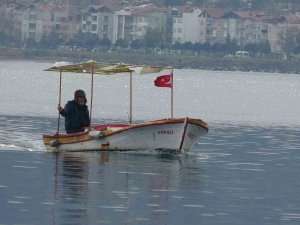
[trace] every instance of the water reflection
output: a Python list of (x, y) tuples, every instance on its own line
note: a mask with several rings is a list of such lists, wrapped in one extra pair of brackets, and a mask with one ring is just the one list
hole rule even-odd
[[(179, 157), (154, 155), (149, 152), (141, 153), (109, 153), (105, 152), (65, 153), (58, 154), (44, 153), (42, 149), (36, 152), (7, 150), (6, 145), (1, 149), (0, 166), (0, 202), (0, 224), (131, 224), (170, 224), (175, 225), (188, 224), (224, 224), (228, 225), (281, 224), (293, 225), (299, 224), (300, 200), (299, 196), (300, 186), (299, 180), (300, 160), (299, 152), (300, 146), (299, 138), (300, 132), (299, 127), (261, 127), (242, 124), (211, 124), (210, 134), (203, 139), (192, 153)], [(39, 139), (42, 130), (51, 128), (51, 120), (42, 117), (36, 120), (25, 117), (6, 117), (0, 118), (4, 125), (0, 129), (0, 143), (4, 140), (25, 150), (27, 146)], [(15, 121), (19, 121), (20, 127), (14, 134)], [(33, 125), (36, 130), (26, 132)]]
[[(80, 222), (87, 223), (90, 219), (114, 224), (124, 221), (129, 224), (137, 223), (140, 221), (159, 221), (166, 224), (169, 212), (173, 200), (184, 198), (177, 194), (186, 184), (186, 179), (181, 179), (181, 175), (185, 175), (181, 172), (181, 158), (175, 158), (155, 157), (144, 155), (128, 155), (121, 153), (117, 154), (101, 153), (62, 153), (53, 155), (56, 161), (55, 166), (54, 194), (56, 201), (54, 208), (55, 221), (69, 221), (72, 225)], [(191, 183), (198, 184), (197, 180), (193, 180)]]

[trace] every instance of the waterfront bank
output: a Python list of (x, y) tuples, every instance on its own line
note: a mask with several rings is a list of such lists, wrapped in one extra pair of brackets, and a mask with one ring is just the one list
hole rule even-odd
[(0, 59), (40, 60), (61, 61), (78, 61), (94, 59), (99, 61), (112, 62), (120, 62), (136, 64), (143, 64), (146, 62), (151, 65), (164, 66), (172, 65), (178, 68), (188, 68), (205, 70), (228, 71), (244, 71), (280, 73), (287, 73), (300, 74), (300, 61), (295, 59), (291, 60), (276, 59), (256, 58), (248, 57), (250, 58), (224, 57), (214, 57), (175, 55), (144, 54), (138, 53), (114, 52), (102, 52), (80, 51), (54, 50), (26, 49), (27, 50), (20, 49), (2, 48), (0, 52)]

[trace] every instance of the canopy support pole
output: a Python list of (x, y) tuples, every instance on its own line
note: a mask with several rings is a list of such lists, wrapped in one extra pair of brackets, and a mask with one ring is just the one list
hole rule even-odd
[(173, 90), (174, 86), (173, 77), (173, 67), (171, 70), (171, 119), (173, 119), (174, 115), (174, 111), (173, 113), (174, 107), (174, 95)]
[(92, 74), (91, 81), (91, 92), (90, 107), (90, 127), (92, 123), (92, 118), (93, 102), (93, 97), (94, 81), (94, 63), (93, 61), (92, 68), (92, 72), (91, 76)]
[(130, 73), (130, 112), (129, 119), (129, 123), (132, 124), (132, 110), (133, 106), (132, 108), (133, 102), (133, 100), (132, 93), (133, 95), (132, 90), (132, 70)]
[[(62, 67), (60, 67), (60, 72), (59, 87), (59, 94), (58, 105), (61, 106), (61, 97), (62, 81)], [(57, 128), (57, 133), (56, 131), (57, 136), (59, 135), (60, 127), (60, 121), (61, 115), (60, 117), (60, 112), (58, 112)]]

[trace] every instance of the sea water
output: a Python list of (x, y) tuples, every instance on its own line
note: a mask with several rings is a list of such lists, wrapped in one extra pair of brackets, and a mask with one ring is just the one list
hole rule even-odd
[[(137, 153), (103, 153), (99, 152), (79, 153), (63, 153), (57, 154), (45, 152), (41, 139), (42, 133), (55, 133), (57, 124), (58, 74), (51, 72), (43, 72), (52, 62), (41, 63), (26, 61), (1, 61), (0, 66), (0, 206), (0, 224), (171, 224), (211, 224), (242, 225), (271, 224), (300, 224), (300, 152), (300, 79), (300, 75), (256, 73), (199, 71), (200, 70), (175, 70), (174, 91), (174, 113), (176, 117), (187, 117), (201, 118), (208, 123), (210, 129), (208, 135), (201, 140), (190, 153), (182, 156), (163, 156), (149, 152)], [(95, 75), (94, 123), (115, 122), (127, 122), (129, 106), (129, 75), (113, 75), (107, 76)], [(157, 74), (133, 77), (133, 113), (134, 121), (145, 121), (170, 117), (170, 88), (156, 88), (153, 83)], [(62, 94), (64, 103), (72, 98), (75, 89), (84, 89), (90, 98), (90, 75), (64, 74)], [(160, 74), (168, 74), (168, 70)]]

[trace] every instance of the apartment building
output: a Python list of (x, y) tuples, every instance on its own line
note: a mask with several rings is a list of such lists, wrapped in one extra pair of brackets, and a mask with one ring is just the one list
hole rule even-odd
[(89, 33), (97, 35), (100, 39), (107, 39), (111, 40), (113, 36), (113, 24), (114, 14), (113, 10), (106, 6), (102, 5), (92, 5), (82, 17), (81, 30), (84, 33)]
[(38, 41), (42, 39), (43, 35), (43, 12), (38, 9), (40, 8), (36, 5), (30, 5), (30, 6), (26, 8), (23, 12), (22, 25), (22, 40), (25, 41), (30, 38), (30, 39), (34, 39)]
[(199, 20), (200, 26), (199, 31), (200, 29), (199, 42), (202, 43), (224, 43), (228, 34), (225, 30), (226, 29), (228, 25), (227, 25), (222, 17), (226, 14), (226, 11), (225, 11), (221, 9), (204, 9), (199, 16)]
[(1, 20), (0, 26), (0, 30), (10, 36), (15, 38), (16, 39), (21, 39), (22, 19), (22, 11), (24, 6), (18, 3), (14, 0), (8, 0), (0, 2), (0, 22)]

